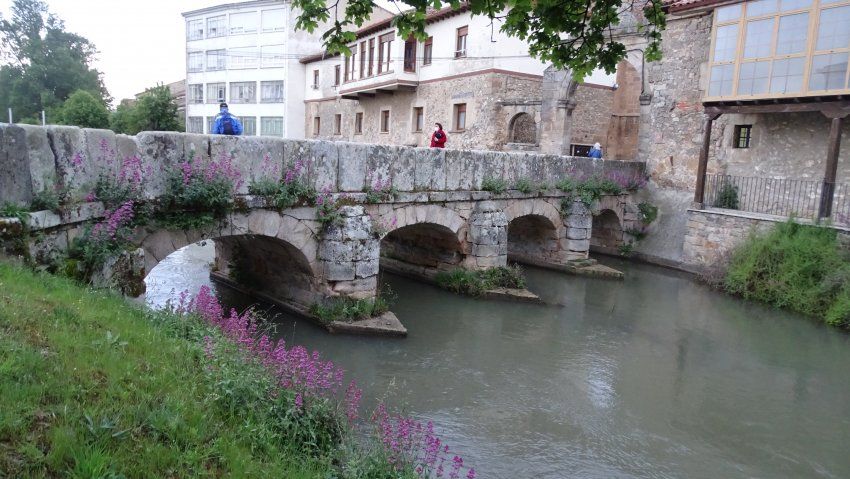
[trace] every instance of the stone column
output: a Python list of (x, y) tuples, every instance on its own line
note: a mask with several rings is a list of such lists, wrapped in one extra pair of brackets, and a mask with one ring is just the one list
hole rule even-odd
[(472, 269), (485, 269), (507, 265), (507, 227), (508, 223), (505, 213), (492, 201), (481, 201), (476, 207), (469, 220), (470, 254), (465, 261), (465, 267)]
[(342, 217), (340, 224), (327, 226), (321, 236), (318, 254), (322, 270), (323, 278), (327, 286), (327, 296), (347, 296), (358, 299), (375, 297), (377, 290), (377, 278), (379, 267), (379, 240), (373, 232), (371, 219), (365, 212), (362, 206), (342, 206), (339, 211)]
[(579, 200), (574, 200), (567, 215), (564, 219), (564, 225), (566, 228), (566, 238), (561, 241), (561, 249), (566, 252), (566, 256), (567, 260), (578, 260), (587, 259), (589, 255), (590, 240), (592, 231), (592, 213), (589, 207)]

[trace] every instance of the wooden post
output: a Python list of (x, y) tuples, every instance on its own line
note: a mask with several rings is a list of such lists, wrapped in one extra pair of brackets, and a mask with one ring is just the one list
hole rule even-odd
[(704, 193), (706, 178), (707, 165), (710, 147), (712, 125), (714, 120), (721, 115), (718, 113), (707, 113), (705, 117), (703, 143), (700, 153), (697, 174), (697, 179), (695, 191), (694, 202), (702, 207), (704, 200)]
[(834, 195), (838, 161), (843, 124), (843, 116), (836, 116), (831, 118), (831, 124), (825, 170), (821, 194), (818, 217), (821, 218), (829, 218), (832, 214), (832, 206)]

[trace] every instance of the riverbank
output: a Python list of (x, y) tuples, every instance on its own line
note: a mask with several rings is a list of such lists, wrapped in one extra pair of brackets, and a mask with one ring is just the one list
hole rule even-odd
[[(345, 392), (345, 400), (335, 398), (342, 381), (342, 370), (301, 348), (267, 341), (249, 315), (226, 316), (212, 296), (200, 294), (190, 317), (151, 311), (130, 303), (114, 293), (86, 289), (71, 281), (0, 262), (0, 441), (0, 475), (6, 477), (133, 477), (262, 476), (296, 478), (333, 477), (345, 478), (380, 477), (394, 469), (390, 460), (405, 464), (393, 477), (416, 477), (409, 462), (420, 450), (392, 451), (377, 447), (385, 438), (354, 440), (357, 408), (351, 396), (360, 397), (352, 383)], [(385, 434), (398, 435), (401, 420), (416, 424), (411, 419), (387, 414), (376, 416)], [(373, 429), (372, 419), (366, 421), (366, 431)], [(413, 444), (424, 437), (408, 438)]]

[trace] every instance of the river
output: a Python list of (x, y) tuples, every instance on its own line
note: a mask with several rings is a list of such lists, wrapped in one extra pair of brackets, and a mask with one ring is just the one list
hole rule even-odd
[[(399, 296), (392, 309), (410, 332), (406, 340), (330, 335), (306, 321), (275, 312), (279, 336), (314, 349), (343, 366), (364, 390), (364, 396), (379, 397), (421, 419), (433, 420), (442, 436), (482, 478), (850, 478), (850, 335), (805, 318), (719, 294), (671, 270), (605, 258), (602, 262), (627, 273), (624, 281), (589, 279), (527, 267), (528, 286), (551, 306), (482, 301), (458, 296), (405, 278), (387, 275), (382, 278)], [(157, 307), (184, 289), (195, 290), (209, 281), (210, 245), (185, 247), (159, 264), (149, 275), (147, 301)], [(248, 299), (221, 290), (221, 300), (241, 307)]]

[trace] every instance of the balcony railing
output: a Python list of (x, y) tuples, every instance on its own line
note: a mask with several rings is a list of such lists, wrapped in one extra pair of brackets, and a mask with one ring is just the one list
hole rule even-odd
[[(825, 184), (821, 181), (719, 175), (706, 175), (705, 194), (704, 202), (706, 206), (788, 217), (816, 220), (825, 211), (832, 211), (827, 217), (836, 225), (850, 226), (850, 184)], [(825, 208), (821, 201), (830, 195), (823, 195), (825, 187), (833, 189), (831, 208)]]

